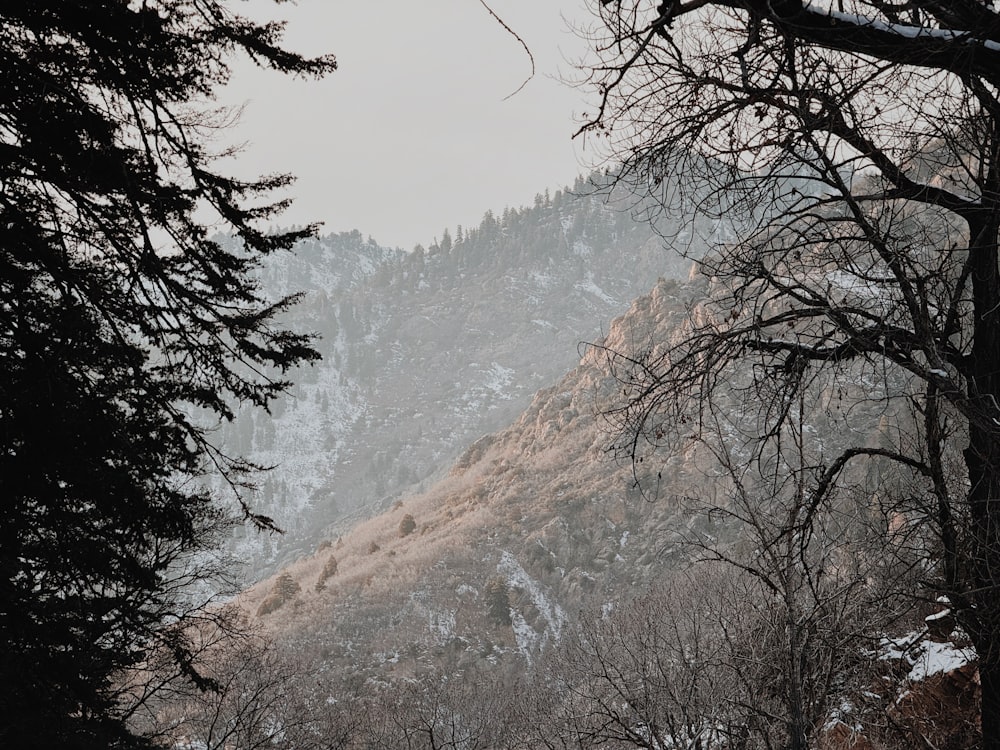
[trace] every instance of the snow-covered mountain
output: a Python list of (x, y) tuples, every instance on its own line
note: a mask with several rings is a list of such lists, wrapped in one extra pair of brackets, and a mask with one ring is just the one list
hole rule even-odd
[[(219, 440), (227, 449), (276, 468), (265, 477), (253, 507), (276, 520), (286, 534), (266, 537), (247, 530), (234, 543), (235, 553), (252, 564), (251, 575), (312, 549), (317, 542), (388, 506), (405, 491), (419, 490), (441, 474), (468, 444), (514, 420), (538, 389), (551, 384), (575, 364), (580, 344), (601, 337), (603, 324), (623, 311), (659, 277), (686, 277), (691, 263), (668, 249), (652, 227), (621, 208), (628, 198), (596, 191), (582, 178), (572, 189), (537, 196), (532, 206), (487, 214), (478, 228), (447, 230), (429, 246), (407, 253), (383, 247), (355, 232), (326, 236), (303, 244), (296, 252), (275, 259), (263, 270), (262, 285), (274, 296), (303, 290), (307, 295), (290, 316), (293, 327), (318, 332), (323, 361), (292, 375), (297, 384), (272, 414), (247, 414), (220, 429)], [(709, 225), (686, 228), (682, 241), (705, 244), (725, 229)]]
[[(636, 494), (631, 464), (617, 461), (607, 451), (610, 438), (600, 410), (619, 390), (598, 349), (590, 349), (551, 386), (539, 390), (511, 424), (472, 443), (439, 480), (423, 492), (406, 495), (381, 514), (323, 542), (281, 573), (295, 580), (294, 594), (272, 610), (262, 603), (276, 591), (275, 580), (264, 581), (240, 597), (244, 608), (258, 613), (283, 637), (297, 639), (305, 650), (323, 652), (326, 667), (364, 675), (386, 668), (404, 642), (413, 648), (409, 659), (454, 671), (509, 658), (529, 661), (559, 639), (563, 628), (581, 607), (598, 608), (621, 598), (623, 592), (642, 589), (685, 553), (668, 548), (688, 531), (694, 520), (669, 492), (652, 503)], [(626, 347), (631, 336), (666, 336), (686, 320), (690, 286), (660, 279), (651, 294), (641, 296), (612, 326), (604, 341), (610, 346)], [(667, 467), (664, 482), (677, 486), (692, 465), (677, 460)]]

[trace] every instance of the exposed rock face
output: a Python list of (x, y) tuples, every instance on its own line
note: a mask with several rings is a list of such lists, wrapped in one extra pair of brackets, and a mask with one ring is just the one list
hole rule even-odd
[[(336, 574), (327, 574), (333, 538), (283, 571), (297, 586), (266, 581), (245, 593), (241, 602), (249, 612), (260, 611), (275, 588), (294, 592), (277, 610), (260, 617), (278, 639), (313, 659), (347, 689), (435, 672), (450, 675), (505, 666), (521, 671), (576, 627), (577, 612), (612, 614), (620, 602), (689, 563), (690, 548), (684, 543), (692, 532), (724, 542), (733, 531), (694, 508), (726, 501), (727, 479), (714, 473), (711, 458), (693, 444), (640, 465), (615, 461), (606, 409), (619, 402), (621, 384), (609, 370), (606, 349), (629, 351), (647, 345), (667, 349), (691, 320), (705, 320), (706, 282), (681, 283), (661, 279), (632, 305), (555, 385), (540, 390), (508, 427), (478, 439), (452, 463), (450, 471), (426, 490), (405, 494), (386, 511), (343, 534), (336, 544)], [(937, 641), (910, 634), (891, 656), (867, 655), (881, 673), (876, 684), (861, 683), (853, 707), (846, 702), (814, 736), (823, 750), (919, 746), (928, 738), (936, 747), (966, 747), (976, 733), (976, 672), (961, 648), (942, 630)], [(849, 419), (852, 437), (875, 442), (889, 439), (885, 412), (856, 405), (847, 417), (836, 415), (837, 391), (871, 387), (865, 383), (835, 382), (818, 386), (822, 394), (809, 417), (818, 437), (835, 445), (843, 421)], [(413, 529), (401, 536), (401, 524), (411, 516)]]
[(979, 725), (979, 691), (978, 674), (975, 663), (968, 663), (960, 667), (931, 675), (910, 687), (897, 701), (889, 716), (913, 741), (914, 747), (927, 746), (950, 750), (959, 750), (976, 746), (981, 736)]

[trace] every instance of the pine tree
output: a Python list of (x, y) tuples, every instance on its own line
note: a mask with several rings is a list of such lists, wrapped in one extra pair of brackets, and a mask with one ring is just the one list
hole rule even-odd
[[(185, 612), (179, 592), (185, 575), (199, 577), (203, 569), (183, 563), (205, 548), (232, 514), (197, 481), (208, 471), (220, 471), (232, 483), (237, 511), (257, 527), (270, 528), (271, 520), (253, 513), (239, 489), (255, 466), (219, 453), (208, 441), (205, 424), (232, 417), (236, 403), (266, 407), (285, 387), (288, 368), (317, 357), (307, 337), (278, 328), (273, 319), (295, 299), (265, 300), (251, 275), (263, 257), (312, 234), (314, 227), (267, 235), (260, 225), (285, 205), (256, 200), (291, 181), (286, 175), (245, 182), (215, 172), (209, 141), (221, 119), (209, 109), (197, 110), (228, 77), (231, 56), (244, 51), (259, 64), (299, 75), (321, 75), (334, 69), (333, 58), (305, 59), (280, 48), (281, 24), (259, 25), (237, 16), (224, 0), (77, 0), (4, 3), (0, 18), (0, 306), (0, 495), (4, 509), (0, 551), (0, 746), (24, 748), (117, 748), (150, 746), (128, 730), (126, 697), (116, 690), (118, 675), (159, 649), (173, 655), (179, 670), (200, 681), (178, 622)], [(238, 242), (211, 240), (209, 232), (228, 231)]]
[(508, 626), (512, 624), (509, 586), (503, 578), (496, 576), (487, 581), (484, 587), (484, 601), (488, 617), (492, 623), (502, 626)]
[(279, 574), (267, 596), (258, 607), (257, 616), (264, 616), (273, 613), (300, 593), (301, 588), (297, 581), (287, 572)]
[(315, 586), (315, 591), (322, 591), (326, 586), (326, 581), (337, 573), (338, 567), (338, 560), (332, 553), (327, 560), (317, 579)]

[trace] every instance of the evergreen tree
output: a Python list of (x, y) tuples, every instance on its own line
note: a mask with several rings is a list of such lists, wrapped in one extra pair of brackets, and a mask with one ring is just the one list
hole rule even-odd
[(488, 617), (492, 623), (502, 626), (508, 626), (512, 624), (509, 586), (503, 578), (496, 576), (487, 581), (484, 588), (484, 601)]
[[(317, 356), (307, 337), (278, 328), (273, 319), (295, 300), (264, 300), (251, 275), (266, 254), (287, 249), (314, 228), (267, 235), (259, 225), (283, 207), (283, 202), (255, 202), (291, 181), (286, 175), (245, 182), (215, 172), (209, 141), (220, 121), (216, 112), (196, 109), (228, 78), (230, 56), (244, 51), (258, 63), (290, 74), (321, 75), (336, 67), (332, 58), (305, 59), (280, 48), (281, 24), (258, 25), (236, 15), (224, 0), (75, 0), (33, 0), (0, 8), (0, 332), (0, 493), (5, 517), (0, 539), (0, 746), (23, 748), (126, 748), (150, 746), (128, 730), (126, 698), (115, 689), (119, 675), (157, 650), (172, 654), (179, 669), (203, 687), (181, 629), (183, 561), (202, 550), (230, 513), (196, 481), (209, 470), (219, 470), (231, 481), (238, 510), (257, 527), (270, 528), (271, 520), (253, 513), (238, 491), (253, 466), (215, 451), (206, 438), (208, 420), (231, 419), (235, 403), (266, 407), (287, 385), (284, 372)], [(223, 243), (209, 237), (226, 230), (240, 241)]]
[(338, 567), (338, 560), (332, 553), (328, 558), (316, 582), (315, 587), (315, 591), (322, 591), (326, 586), (326, 581), (337, 573)]
[(268, 595), (262, 602), (257, 611), (258, 616), (264, 616), (272, 613), (294, 598), (300, 592), (301, 588), (297, 581), (287, 572), (282, 572), (276, 579)]

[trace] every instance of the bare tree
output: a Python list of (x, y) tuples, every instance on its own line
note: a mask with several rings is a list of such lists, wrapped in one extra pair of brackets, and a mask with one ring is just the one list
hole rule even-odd
[(544, 723), (549, 747), (635, 747), (653, 750), (664, 747), (691, 747), (731, 738), (741, 732), (741, 726), (730, 723), (733, 716), (727, 705), (728, 693), (720, 672), (725, 646), (716, 616), (717, 608), (703, 606), (709, 572), (705, 570), (703, 581), (680, 577), (594, 618), (582, 617), (577, 629), (550, 660), (550, 678), (557, 683), (553, 693), (559, 696)]
[[(773, 453), (755, 453), (756, 469), (751, 471), (732, 454), (740, 452), (741, 444), (718, 439), (708, 443), (728, 485), (726, 503), (703, 509), (715, 522), (690, 540), (708, 560), (720, 562), (735, 575), (722, 589), (721, 604), (716, 610), (724, 647), (725, 697), (745, 734), (746, 747), (802, 749), (813, 747), (841, 717), (870, 737), (884, 736), (885, 712), (897, 696), (892, 688), (878, 696), (869, 689), (878, 684), (876, 660), (879, 639), (912, 610), (924, 548), (913, 549), (907, 525), (893, 529), (863, 485), (823, 487), (824, 475), (815, 476), (815, 446), (810, 446), (805, 397), (794, 406)], [(739, 532), (728, 544), (722, 542), (727, 526)]]
[(502, 671), (469, 671), (445, 675), (428, 672), (417, 678), (404, 679), (381, 685), (369, 685), (359, 701), (358, 708), (364, 717), (356, 737), (361, 746), (368, 748), (408, 748), (432, 750), (470, 750), (515, 747), (512, 740), (518, 728), (510, 720), (514, 710), (513, 695), (506, 685)]
[[(984, 748), (1000, 748), (1000, 321), (1000, 91), (1000, 14), (981, 0), (941, 3), (930, 0), (820, 2), (744, 0), (695, 0), (654, 5), (636, 0), (603, 0), (593, 4), (599, 23), (593, 34), (599, 59), (590, 72), (598, 91), (598, 109), (583, 127), (625, 160), (624, 178), (658, 190), (670, 174), (687, 174), (725, 198), (699, 204), (740, 231), (702, 262), (713, 287), (685, 339), (673, 346), (632, 353), (615, 363), (632, 387), (623, 418), (634, 456), (663, 442), (674, 419), (713, 402), (723, 382), (739, 383), (755, 410), (757, 443), (775, 445), (803, 390), (820, 378), (869, 384), (865, 400), (897, 415), (911, 404), (919, 413), (914, 441), (898, 437), (876, 448), (866, 441), (842, 445), (816, 463), (809, 495), (817, 501), (854, 465), (877, 458), (896, 461), (923, 481), (906, 517), (936, 548), (926, 581), (949, 597), (978, 651)], [(962, 471), (953, 476), (943, 468), (956, 456)], [(808, 503), (794, 525), (804, 527), (812, 510)]]
[(694, 526), (686, 541), (700, 562), (672, 580), (595, 621), (582, 620), (577, 637), (558, 658), (567, 699), (559, 708), (561, 732), (585, 740), (584, 746), (661, 747), (728, 747), (799, 750), (816, 746), (841, 719), (873, 738), (890, 741), (886, 709), (894, 704), (896, 691), (879, 689), (878, 640), (911, 609), (920, 551), (911, 548), (906, 527), (890, 532), (865, 492), (825, 492), (817, 508), (801, 463), (806, 451), (802, 402), (797, 433), (785, 428), (786, 443), (777, 455), (756, 455), (757, 469), (749, 471), (729, 453), (740, 453), (743, 446), (718, 440), (705, 443), (723, 470), (714, 479), (726, 501), (699, 509), (710, 521)]
[(164, 653), (152, 659), (145, 670), (134, 670), (128, 677), (136, 696), (129, 717), (135, 731), (169, 746), (189, 746), (214, 750), (268, 748), (275, 750), (335, 750), (346, 746), (355, 735), (357, 719), (350, 706), (343, 706), (304, 656), (293, 649), (281, 647), (252, 627), (233, 609), (211, 619), (206, 617), (200, 624), (188, 624), (182, 636), (198, 664), (203, 684), (195, 685), (176, 668), (171, 654)]

